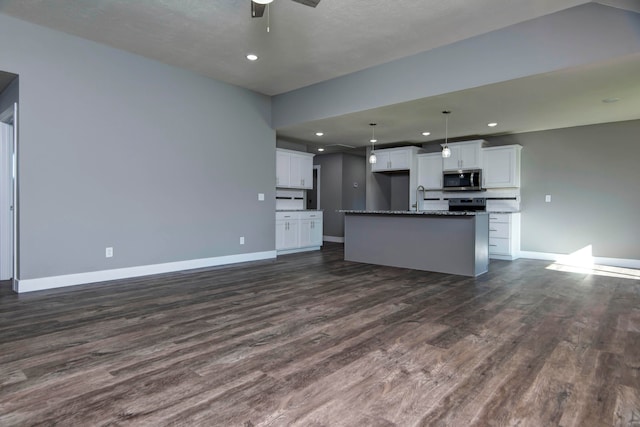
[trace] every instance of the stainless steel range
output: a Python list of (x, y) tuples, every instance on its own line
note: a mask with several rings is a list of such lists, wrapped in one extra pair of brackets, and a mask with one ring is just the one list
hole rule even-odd
[(486, 211), (486, 198), (449, 198), (449, 211)]

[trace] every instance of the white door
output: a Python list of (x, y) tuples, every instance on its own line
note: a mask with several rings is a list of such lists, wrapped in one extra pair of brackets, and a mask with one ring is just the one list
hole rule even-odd
[(13, 276), (13, 179), (13, 126), (0, 122), (0, 280), (10, 280)]

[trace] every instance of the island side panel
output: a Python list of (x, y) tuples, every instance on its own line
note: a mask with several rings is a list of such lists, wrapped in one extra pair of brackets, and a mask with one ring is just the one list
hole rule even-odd
[(488, 246), (489, 244), (489, 215), (484, 213), (475, 215), (475, 234), (476, 232), (475, 241), (475, 276), (488, 272), (489, 260)]
[(488, 256), (484, 268), (476, 266), (477, 238), (476, 216), (409, 215), (345, 214), (345, 260), (367, 263), (470, 276), (475, 276), (486, 271)]

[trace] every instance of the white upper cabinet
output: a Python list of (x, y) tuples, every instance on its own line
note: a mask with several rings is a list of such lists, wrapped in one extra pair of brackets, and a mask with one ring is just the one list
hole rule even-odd
[(485, 148), (482, 150), (483, 162), (483, 188), (520, 188), (520, 173), (521, 145), (510, 145), (505, 146)]
[(400, 147), (402, 148), (397, 148), (374, 150), (378, 161), (372, 165), (371, 172), (380, 172), (404, 170), (410, 170), (413, 160), (413, 156), (417, 153), (418, 149), (417, 147)]
[(291, 155), (287, 152), (276, 150), (276, 187), (287, 187), (290, 185), (291, 167)]
[(281, 188), (296, 188), (309, 189), (313, 188), (313, 158), (314, 154), (280, 149), (276, 149), (276, 187)]
[(442, 157), (440, 152), (436, 153), (421, 154), (417, 155), (418, 173), (418, 185), (422, 185), (427, 190), (442, 190), (443, 166)]
[(484, 140), (476, 140), (472, 141), (468, 141), (448, 144), (451, 151), (451, 156), (447, 158), (443, 158), (443, 170), (448, 170), (471, 169), (481, 168), (482, 164), (481, 147)]

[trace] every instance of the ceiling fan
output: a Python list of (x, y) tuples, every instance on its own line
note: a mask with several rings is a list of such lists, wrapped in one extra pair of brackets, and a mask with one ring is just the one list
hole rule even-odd
[[(251, 0), (251, 17), (255, 18), (263, 17), (266, 6), (274, 0)], [(320, 0), (291, 0), (297, 3), (315, 8), (319, 4)]]

